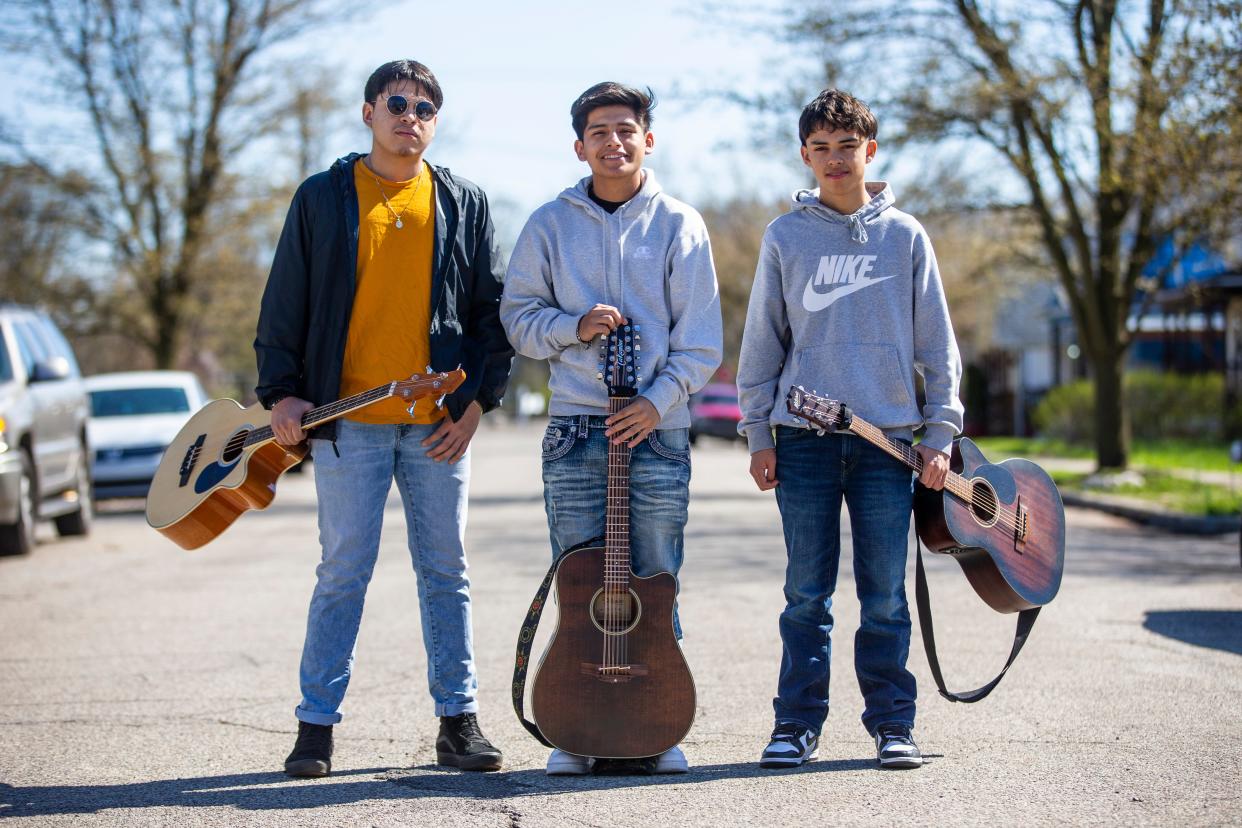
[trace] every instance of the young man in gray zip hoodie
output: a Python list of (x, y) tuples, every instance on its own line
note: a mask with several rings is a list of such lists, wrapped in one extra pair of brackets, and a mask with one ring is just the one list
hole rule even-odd
[[(739, 426), (751, 449), (750, 473), (761, 491), (775, 489), (787, 546), (786, 605), (779, 622), (783, 654), (774, 706), (776, 726), (759, 763), (766, 768), (795, 767), (814, 757), (828, 709), (833, 596), (840, 558), (840, 511), (843, 498), (850, 512), (856, 584), (862, 615), (855, 642), (855, 672), (866, 703), (861, 721), (875, 741), (882, 768), (918, 768), (923, 758), (912, 737), (917, 684), (906, 667), (911, 631), (904, 585), (913, 485), (910, 469), (854, 434), (820, 434), (787, 412), (784, 398), (794, 384), (847, 403), (857, 415), (897, 438), (911, 442), (915, 428), (926, 428), (917, 450), (925, 465), (918, 482), (935, 489), (943, 488), (952, 438), (961, 431), (963, 408), (958, 398), (961, 365), (935, 257), (926, 232), (914, 218), (896, 209), (891, 189), (884, 182), (866, 182), (864, 172), (876, 153), (877, 120), (864, 103), (838, 90), (826, 90), (803, 109), (799, 125), (802, 160), (813, 172), (820, 187), (795, 193), (792, 211), (772, 222), (765, 232), (750, 301), (737, 378), (743, 419)], [(916, 405), (916, 373), (925, 381), (925, 405)]]
[[(606, 81), (589, 88), (571, 107), (577, 157), (588, 164), (592, 174), (535, 211), (522, 231), (509, 263), (501, 306), (501, 320), (517, 353), (550, 363), (550, 420), (542, 442), (545, 501), (553, 554), (604, 535), (608, 441), (630, 445), (630, 539), (633, 570), (642, 578), (664, 570), (677, 575), (682, 561), (690, 472), (688, 395), (702, 387), (721, 363), (722, 327), (717, 283), (705, 225), (696, 210), (664, 194), (643, 162), (655, 144), (650, 128), (653, 97), (637, 89)], [(619, 413), (608, 417), (608, 390), (600, 376), (599, 339), (628, 319), (642, 330), (635, 381), (638, 397)], [(592, 769), (593, 759), (553, 750), (546, 769), (552, 775), (585, 774)], [(683, 772), (689, 767), (680, 748), (674, 747), (654, 761), (655, 772)]]

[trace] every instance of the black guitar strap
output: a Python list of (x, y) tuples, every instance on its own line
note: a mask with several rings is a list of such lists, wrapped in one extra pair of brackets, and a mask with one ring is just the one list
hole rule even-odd
[(561, 559), (572, 549), (564, 552), (553, 562), (531, 603), (520, 631), (516, 649), (515, 664), (512, 685), (512, 698), (515, 711), (522, 725), (543, 745), (550, 748), (554, 747), (546, 739), (535, 724), (524, 717), (524, 697), (526, 677), (529, 666), (530, 654), (543, 609)]
[(1003, 669), (992, 681), (974, 691), (955, 693), (947, 690), (937, 658), (931, 612), (930, 600), (923, 563), (921, 541), (916, 537), (917, 558), (916, 569), (916, 602), (922, 636), (930, 668), (940, 693), (945, 698), (953, 702), (974, 703), (986, 697), (997, 686), (1024, 646), (1041, 608), (1037, 607), (1019, 612), (1013, 645)]

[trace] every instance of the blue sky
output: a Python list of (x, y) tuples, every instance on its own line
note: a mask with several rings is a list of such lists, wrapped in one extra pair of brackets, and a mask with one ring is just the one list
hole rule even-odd
[[(360, 89), (370, 71), (383, 61), (403, 56), (423, 61), (437, 74), (446, 95), (436, 142), (427, 156), (482, 185), (494, 198), (510, 202), (514, 211), (526, 213), (587, 173), (573, 153), (568, 108), (579, 93), (597, 81), (613, 80), (652, 87), (660, 100), (655, 115), (656, 150), (648, 162), (668, 191), (692, 204), (750, 191), (765, 197), (783, 197), (805, 180), (797, 171), (797, 145), (791, 142), (786, 159), (773, 158), (751, 150), (746, 131), (753, 118), (737, 106), (695, 100), (696, 93), (718, 88), (755, 89), (788, 62), (788, 49), (747, 26), (704, 14), (703, 5), (680, 2), (604, 5), (586, 2), (399, 3), (384, 9), (363, 25), (322, 37), (329, 54), (343, 65), (347, 82)], [(368, 136), (358, 126), (335, 144), (337, 154), (365, 143)], [(750, 8), (777, 7), (779, 0), (757, 0)]]
[[(668, 192), (697, 206), (743, 193), (774, 201), (811, 182), (798, 163), (794, 111), (788, 117), (790, 138), (785, 152), (756, 151), (751, 133), (767, 125), (751, 111), (706, 94), (707, 90), (770, 91), (798, 72), (795, 52), (770, 34), (781, 23), (780, 9), (788, 0), (726, 0), (708, 5), (680, 0), (609, 7), (582, 1), (540, 0), (522, 3), (483, 0), (455, 3), (424, 3), (408, 1), (379, 6), (350, 23), (315, 32), (279, 50), (283, 55), (310, 55), (300, 65), (330, 68), (348, 110), (324, 141), (323, 166), (347, 151), (367, 151), (370, 137), (358, 119), (363, 83), (377, 65), (400, 56), (421, 60), (434, 70), (446, 94), (436, 141), (427, 157), (482, 185), (494, 201), (501, 240), (512, 241), (528, 213), (588, 172), (573, 154), (568, 109), (579, 93), (596, 82), (609, 79), (653, 88), (659, 99), (653, 126), (657, 147), (648, 162)], [(0, 70), (6, 78), (0, 97), (9, 124), (20, 127), (32, 152), (86, 169), (94, 166), (93, 139), (70, 90), (48, 95), (49, 76), (27, 55), (0, 55)], [(265, 157), (266, 148), (252, 150), (242, 161), (244, 171), (275, 172), (284, 167)], [(807, 61), (803, 83), (812, 84), (814, 63)], [(718, 11), (717, 7), (732, 3), (733, 12)], [(278, 99), (271, 112), (279, 117)]]

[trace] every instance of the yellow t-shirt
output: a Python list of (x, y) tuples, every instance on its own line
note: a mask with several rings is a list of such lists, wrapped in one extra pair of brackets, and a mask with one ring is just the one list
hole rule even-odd
[[(400, 183), (379, 178), (360, 160), (353, 165), (360, 217), (357, 259), (357, 281), (344, 358), (340, 393), (343, 398), (425, 370), (430, 360), (430, 302), (434, 232), (434, 182), (425, 163), (418, 177)], [(435, 407), (435, 397), (418, 400), (413, 417), (405, 411), (408, 404), (399, 398), (387, 399), (348, 415), (348, 419), (369, 423), (436, 423), (444, 413)]]

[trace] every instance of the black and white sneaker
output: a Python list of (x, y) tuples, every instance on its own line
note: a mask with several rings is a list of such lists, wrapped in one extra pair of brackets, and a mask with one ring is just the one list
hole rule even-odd
[(913, 740), (910, 727), (902, 724), (885, 724), (878, 728), (875, 735), (878, 762), (882, 768), (899, 769), (908, 769), (922, 766), (923, 760), (920, 750)]
[(792, 722), (782, 722), (777, 724), (771, 736), (771, 741), (763, 753), (759, 764), (761, 768), (792, 768), (817, 758), (818, 734), (801, 724)]

